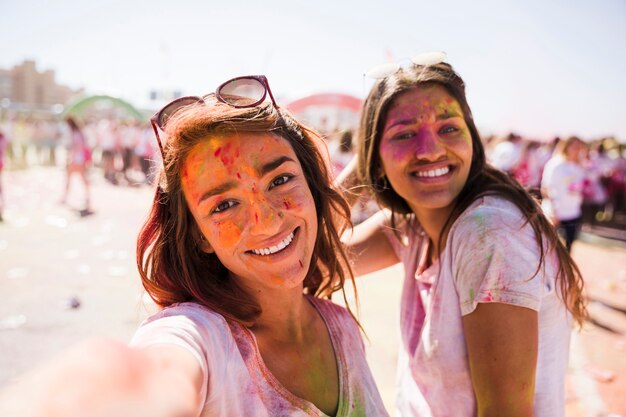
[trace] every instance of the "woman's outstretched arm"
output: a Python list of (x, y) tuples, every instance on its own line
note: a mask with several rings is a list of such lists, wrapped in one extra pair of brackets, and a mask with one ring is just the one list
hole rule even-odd
[(196, 416), (200, 408), (201, 367), (193, 355), (182, 348), (171, 345), (157, 345), (147, 348), (133, 348), (119, 341), (98, 339), (84, 342), (64, 352), (51, 361), (27, 374), (17, 382), (0, 392), (0, 415), (16, 417), (83, 417), (87, 415), (94, 417), (124, 416), (181, 417)]

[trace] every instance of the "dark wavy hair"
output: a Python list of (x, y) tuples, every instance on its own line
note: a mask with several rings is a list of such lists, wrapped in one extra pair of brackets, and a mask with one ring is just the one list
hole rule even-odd
[(288, 140), (298, 158), (315, 203), (318, 225), (318, 230), (311, 263), (304, 281), (304, 293), (328, 299), (334, 291), (341, 290), (347, 305), (344, 283), (353, 276), (339, 237), (348, 223), (350, 208), (340, 193), (333, 188), (327, 163), (321, 151), (322, 141), (320, 136), (294, 119), (287, 111), (266, 105), (249, 108), (235, 108), (208, 97), (205, 104), (199, 103), (180, 110), (168, 121), (166, 128), (167, 140), (164, 146), (164, 160), (150, 213), (139, 233), (137, 244), (137, 263), (143, 286), (154, 301), (162, 308), (178, 302), (193, 301), (206, 306), (224, 316), (248, 326), (252, 325), (261, 313), (261, 308), (256, 301), (231, 279), (227, 270), (215, 254), (202, 252), (200, 245), (201, 233), (189, 209), (181, 188), (181, 172), (186, 159), (193, 147), (212, 135), (233, 134), (239, 132), (271, 133)]
[(444, 88), (460, 105), (468, 128), (471, 135), (473, 152), (470, 170), (467, 181), (457, 197), (452, 211), (443, 227), (441, 235), (448, 231), (456, 219), (477, 199), (484, 196), (499, 196), (511, 202), (517, 206), (533, 229), (540, 251), (539, 271), (544, 262), (545, 253), (552, 248), (556, 251), (559, 261), (559, 268), (556, 280), (566, 306), (578, 324), (582, 324), (587, 315), (583, 291), (583, 278), (577, 266), (563, 245), (553, 227), (544, 215), (538, 202), (529, 195), (519, 184), (504, 173), (490, 166), (486, 161), (485, 150), (466, 98), (464, 82), (448, 63), (440, 63), (432, 66), (410, 66), (376, 82), (365, 101), (361, 116), (358, 137), (359, 144), (357, 173), (360, 181), (367, 186), (381, 205), (391, 210), (393, 214), (392, 219), (394, 223), (398, 217), (410, 217), (414, 215), (407, 203), (393, 188), (382, 183), (382, 168), (379, 150), (382, 129), (390, 106), (398, 95), (408, 90), (421, 86), (438, 85)]

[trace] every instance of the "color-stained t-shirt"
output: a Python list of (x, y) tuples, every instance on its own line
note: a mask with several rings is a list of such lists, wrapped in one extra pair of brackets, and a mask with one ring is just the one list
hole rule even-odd
[[(497, 302), (528, 308), (538, 312), (539, 345), (533, 415), (537, 417), (559, 417), (564, 415), (564, 380), (567, 368), (571, 327), (571, 319), (559, 297), (554, 281), (558, 265), (556, 255), (550, 251), (546, 256), (544, 265), (535, 276), (539, 260), (539, 248), (530, 225), (524, 225), (523, 215), (512, 203), (496, 197), (485, 197), (476, 201), (459, 217), (450, 230), (446, 246), (438, 261), (426, 268), (429, 240), (415, 218), (397, 226), (400, 238), (388, 227), (385, 232), (397, 255), (405, 267), (405, 277), (401, 305), (401, 329), (402, 341), (399, 356), (397, 412), (399, 416), (467, 417), (476, 415), (476, 403), (471, 381), (462, 318), (474, 311), (478, 303)], [(382, 212), (378, 216), (389, 216)]]
[[(264, 363), (259, 351), (254, 334), (241, 324), (227, 319), (215, 312), (196, 303), (182, 303), (168, 307), (144, 321), (130, 342), (132, 346), (143, 347), (159, 344), (173, 344), (187, 349), (198, 361), (201, 367), (204, 381), (201, 396), (206, 399), (198, 415), (204, 417), (283, 417), (327, 416), (312, 403), (296, 396), (287, 390), (271, 373)], [(358, 327), (346, 309), (331, 302), (310, 296), (305, 296), (323, 317), (330, 336), (337, 361), (340, 394), (337, 417), (389, 416), (385, 410), (366, 361), (364, 347)]]

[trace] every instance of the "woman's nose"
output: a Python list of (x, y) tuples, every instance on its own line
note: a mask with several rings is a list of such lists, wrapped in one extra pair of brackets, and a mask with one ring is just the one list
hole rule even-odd
[(279, 231), (282, 224), (281, 217), (279, 214), (279, 210), (270, 201), (265, 198), (257, 198), (249, 202), (249, 229), (251, 234), (258, 235), (272, 235)]
[(418, 133), (416, 138), (415, 157), (418, 159), (423, 159), (433, 161), (445, 156), (446, 152), (445, 148), (441, 142), (439, 137), (436, 132), (429, 128), (422, 128)]

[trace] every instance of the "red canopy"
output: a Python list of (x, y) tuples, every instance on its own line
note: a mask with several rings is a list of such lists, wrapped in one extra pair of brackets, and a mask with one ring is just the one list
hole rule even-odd
[(324, 94), (316, 94), (294, 100), (286, 105), (287, 109), (295, 113), (301, 112), (311, 106), (329, 106), (347, 109), (357, 113), (361, 110), (362, 100), (356, 97), (347, 94), (329, 93)]

